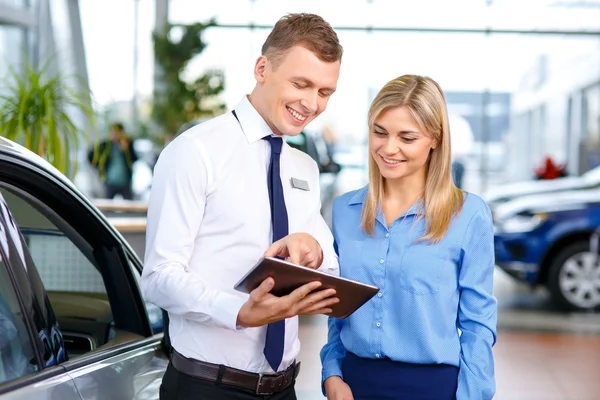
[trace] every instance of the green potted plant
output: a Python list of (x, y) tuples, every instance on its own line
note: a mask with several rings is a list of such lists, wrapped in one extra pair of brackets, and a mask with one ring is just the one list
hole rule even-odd
[[(48, 74), (48, 62), (39, 70), (26, 61), (21, 74), (11, 67), (4, 91), (0, 92), (0, 135), (23, 145), (45, 159), (60, 171), (70, 178), (75, 175), (77, 168), (77, 158), (75, 154), (83, 145), (87, 145), (91, 132), (95, 132), (95, 118), (89, 88), (79, 79), (73, 78), (73, 83), (59, 73), (55, 74)], [(84, 128), (73, 117), (74, 113), (81, 113)]]
[(152, 117), (153, 121), (164, 134), (161, 145), (173, 138), (183, 125), (200, 118), (215, 116), (225, 111), (226, 107), (219, 98), (225, 87), (225, 76), (222, 70), (208, 70), (198, 77), (184, 77), (187, 66), (194, 58), (200, 55), (207, 45), (203, 38), (203, 34), (206, 28), (215, 25), (215, 20), (204, 23), (176, 25), (167, 24), (163, 32), (153, 34), (155, 59), (160, 67), (160, 81), (155, 90), (153, 102)]

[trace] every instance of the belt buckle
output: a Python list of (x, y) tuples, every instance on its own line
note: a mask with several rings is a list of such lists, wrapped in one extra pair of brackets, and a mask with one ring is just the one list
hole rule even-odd
[[(256, 395), (263, 396), (270, 395), (277, 392), (281, 390), (284, 382), (285, 382), (285, 376), (282, 374), (273, 375), (269, 375), (259, 374), (259, 376), (256, 387), (255, 391)], [(266, 391), (264, 390), (268, 388), (262, 388), (263, 382), (263, 378), (272, 378), (273, 382), (270, 386), (270, 390)]]

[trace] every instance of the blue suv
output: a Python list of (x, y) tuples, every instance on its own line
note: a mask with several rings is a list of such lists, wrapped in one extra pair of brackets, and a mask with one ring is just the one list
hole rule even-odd
[(600, 226), (600, 189), (591, 189), (520, 197), (496, 206), (491, 206), (495, 225), (495, 248), (496, 264), (514, 278), (532, 285), (544, 285), (548, 287), (555, 302), (563, 308), (574, 310), (600, 309), (600, 271), (598, 251), (599, 236), (596, 232)]

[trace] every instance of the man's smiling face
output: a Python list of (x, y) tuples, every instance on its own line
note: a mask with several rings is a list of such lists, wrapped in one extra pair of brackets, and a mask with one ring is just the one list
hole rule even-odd
[(294, 136), (299, 134), (309, 122), (313, 120), (325, 110), (330, 97), (336, 90), (340, 69), (340, 61), (332, 62), (322, 61), (311, 51), (299, 45), (290, 48), (279, 62), (275, 65), (266, 59), (262, 59), (265, 64), (261, 76), (257, 77), (258, 83), (263, 85), (266, 110), (265, 120), (275, 134), (280, 134)]

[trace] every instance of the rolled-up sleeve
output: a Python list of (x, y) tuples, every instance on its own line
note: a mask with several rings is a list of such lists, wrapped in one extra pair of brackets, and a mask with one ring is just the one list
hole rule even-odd
[(460, 364), (460, 369), (458, 381), (457, 400), (477, 399), (486, 400), (492, 399), (495, 393), (495, 385), (494, 364), (492, 348), (496, 340), (497, 310), (497, 302), (492, 293), (493, 286), (494, 256), (493, 224), (491, 214), (488, 207), (482, 204), (470, 220), (462, 247), (462, 259), (459, 275), (459, 281), (460, 299), (458, 317), (458, 325), (461, 332), (460, 341), (461, 345)]
[(147, 217), (146, 250), (141, 285), (146, 300), (166, 310), (170, 313), (198, 322), (235, 330), (238, 312), (245, 301), (241, 298), (216, 290), (208, 285), (199, 275), (190, 271), (189, 262), (193, 252), (196, 238), (202, 221), (208, 192), (211, 180), (211, 170), (204, 150), (194, 141), (185, 137), (179, 137), (163, 150), (155, 167)]

